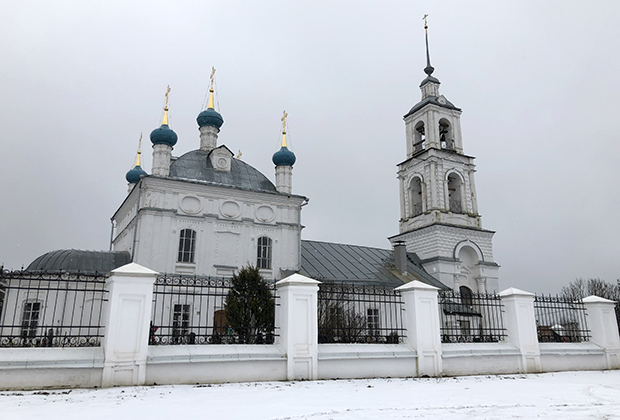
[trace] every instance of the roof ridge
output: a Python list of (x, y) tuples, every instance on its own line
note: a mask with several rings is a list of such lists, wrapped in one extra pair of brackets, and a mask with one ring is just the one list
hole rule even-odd
[(314, 240), (302, 239), (302, 242), (310, 242), (327, 244), (344, 245), (354, 247), (372, 249), (391, 252), (394, 251), (391, 249), (374, 247), (363, 245), (359, 245), (343, 243), (335, 242), (324, 241)]

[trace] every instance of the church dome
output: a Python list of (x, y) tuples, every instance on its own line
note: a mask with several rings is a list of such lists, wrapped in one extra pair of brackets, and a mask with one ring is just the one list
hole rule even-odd
[(214, 168), (209, 157), (209, 151), (199, 149), (186, 153), (173, 162), (170, 167), (170, 177), (184, 179), (192, 181), (205, 182), (214, 185), (252, 191), (269, 192), (277, 193), (276, 188), (270, 180), (259, 171), (250, 165), (238, 159), (232, 158), (231, 160), (230, 171), (219, 171)]
[(148, 174), (138, 165), (135, 166), (135, 167), (126, 173), (126, 179), (128, 183), (134, 184), (138, 182), (142, 176), (147, 176)]
[(213, 126), (219, 129), (223, 124), (223, 119), (220, 113), (218, 113), (215, 109), (211, 108), (206, 108), (208, 109), (202, 111), (197, 117), (197, 122), (200, 127)]
[(106, 273), (131, 262), (131, 257), (128, 251), (92, 251), (69, 249), (64, 249), (45, 253), (37, 258), (27, 267), (26, 271), (64, 271), (72, 273), (80, 272), (83, 273)]
[(275, 153), (272, 158), (273, 163), (277, 166), (292, 166), (296, 161), (296, 157), (294, 153), (289, 150), (286, 146), (282, 146), (280, 150)]
[(176, 133), (166, 124), (162, 124), (160, 127), (152, 131), (150, 135), (150, 139), (153, 145), (162, 144), (172, 147), (177, 143), (178, 137)]

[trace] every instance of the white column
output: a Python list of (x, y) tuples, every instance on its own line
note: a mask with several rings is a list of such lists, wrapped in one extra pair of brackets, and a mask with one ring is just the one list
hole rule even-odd
[(606, 355), (607, 369), (616, 369), (620, 368), (620, 339), (617, 320), (615, 314), (615, 302), (610, 300), (595, 296), (589, 296), (582, 300), (586, 309), (588, 317), (588, 327), (591, 332), (591, 341), (604, 349)]
[(521, 373), (541, 372), (540, 353), (534, 307), (534, 294), (514, 288), (509, 288), (499, 293), (505, 309), (505, 325), (507, 332), (507, 342), (512, 345), (518, 348), (521, 354), (521, 360), (519, 368)]
[(438, 300), (438, 288), (426, 284), (416, 280), (397, 288), (402, 294), (405, 307), (405, 326), (407, 330), (408, 343), (417, 353), (418, 368), (417, 372), (418, 376), (439, 376), (442, 371), (442, 349), (440, 337), (440, 326)]
[(284, 165), (280, 165), (275, 167), (276, 183), (276, 188), (278, 192), (286, 194), (292, 194), (292, 166)]
[(145, 384), (146, 364), (151, 310), (153, 294), (153, 284), (158, 273), (135, 263), (131, 263), (111, 271), (110, 276), (106, 281), (109, 294), (108, 299), (108, 309), (104, 319), (105, 333), (102, 344), (104, 353), (104, 366), (102, 382), (103, 387), (123, 385), (141, 385)]
[(202, 150), (209, 151), (217, 147), (218, 134), (220, 130), (216, 127), (212, 126), (205, 126), (203, 127), (199, 127), (200, 137), (200, 149)]
[(152, 174), (158, 176), (169, 176), (172, 147), (167, 145), (161, 144), (154, 144), (153, 147), (153, 155)]
[(276, 307), (276, 326), (280, 327), (279, 335), (275, 342), (283, 347), (287, 355), (287, 380), (293, 380), (306, 379), (313, 380), (317, 378), (318, 372), (318, 332), (317, 309), (317, 295), (320, 282), (298, 274), (294, 274), (276, 283), (277, 290), (280, 297), (280, 305)]

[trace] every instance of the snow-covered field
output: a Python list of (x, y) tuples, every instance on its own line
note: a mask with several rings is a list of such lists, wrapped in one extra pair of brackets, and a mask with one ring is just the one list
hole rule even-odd
[(61, 390), (17, 392), (0, 392), (0, 419), (5, 420), (63, 420), (104, 419), (108, 420), (201, 419), (404, 419), (412, 418), (445, 419), (504, 419), (508, 418), (587, 419), (620, 419), (620, 371), (600, 372), (570, 372), (535, 375), (486, 376), (453, 378), (344, 380), (305, 382), (277, 382), (211, 385), (142, 387), (89, 390)]

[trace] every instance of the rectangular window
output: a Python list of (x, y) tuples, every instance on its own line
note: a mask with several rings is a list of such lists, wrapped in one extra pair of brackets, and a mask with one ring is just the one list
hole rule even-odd
[(173, 328), (172, 333), (174, 342), (181, 342), (183, 337), (188, 335), (189, 324), (190, 316), (190, 304), (175, 304), (173, 308)]
[(379, 309), (373, 308), (367, 308), (367, 319), (366, 317), (367, 324), (368, 334), (372, 336), (377, 336), (381, 333), (379, 332), (380, 326), (380, 322)]
[(196, 232), (191, 229), (183, 229), (180, 233), (180, 239), (178, 253), (178, 257), (177, 261), (180, 262), (194, 263), (195, 246)]
[(257, 262), (257, 268), (262, 269), (271, 269), (272, 267), (271, 259), (272, 249), (272, 240), (267, 237), (258, 237)]
[(41, 302), (25, 302), (23, 307), (22, 318), (22, 338), (32, 338), (36, 337), (40, 311)]

